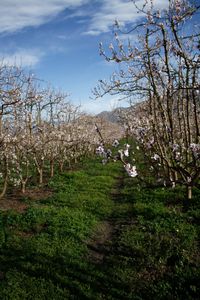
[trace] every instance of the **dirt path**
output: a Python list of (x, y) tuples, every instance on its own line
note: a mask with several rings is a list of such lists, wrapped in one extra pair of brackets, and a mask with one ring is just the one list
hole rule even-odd
[(96, 230), (92, 235), (90, 239), (87, 242), (87, 246), (89, 250), (89, 259), (92, 263), (99, 264), (103, 264), (106, 262), (106, 258), (109, 256), (112, 251), (113, 245), (113, 243), (116, 239), (118, 235), (119, 231), (125, 220), (120, 217), (113, 217), (113, 216), (115, 209), (115, 205), (118, 201), (120, 197), (121, 193), (121, 189), (123, 188), (123, 178), (119, 176), (117, 183), (115, 187), (111, 193), (111, 196), (114, 202), (114, 205), (113, 212), (109, 218), (99, 224)]
[(98, 226), (97, 230), (93, 234), (87, 244), (87, 246), (89, 250), (89, 260), (94, 263), (97, 264), (102, 264), (105, 258), (108, 254), (110, 250), (110, 245), (111, 243), (114, 230), (114, 224), (109, 221), (105, 221), (98, 225)]

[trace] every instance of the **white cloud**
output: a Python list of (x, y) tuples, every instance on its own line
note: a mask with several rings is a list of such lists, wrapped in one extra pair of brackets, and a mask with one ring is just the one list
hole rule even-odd
[(21, 49), (13, 53), (9, 54), (0, 53), (0, 60), (5, 64), (13, 66), (14, 65), (24, 67), (32, 67), (39, 63), (43, 55), (43, 53), (37, 50), (29, 50)]
[[(39, 26), (49, 21), (65, 9), (70, 9), (74, 11), (66, 17), (71, 17), (86, 16), (90, 18), (88, 29), (86, 33), (90, 35), (97, 35), (103, 32), (108, 32), (116, 19), (120, 22), (121, 26), (125, 25), (126, 23), (138, 21), (142, 14), (137, 12), (137, 10), (131, 0), (41, 0), (0, 0), (0, 33), (8, 33), (17, 31), (29, 26)], [(161, 9), (166, 8), (168, 0), (154, 0), (155, 7)], [(82, 6), (87, 3), (91, 5), (89, 8), (83, 11)], [(144, 0), (138, 0), (137, 3), (141, 8), (144, 3)]]
[(66, 40), (67, 38), (67, 36), (65, 35), (58, 35), (57, 38), (61, 40)]
[(129, 106), (129, 105), (128, 101), (125, 101), (119, 100), (119, 98), (111, 96), (107, 95), (109, 96), (105, 96), (101, 99), (87, 101), (81, 104), (81, 109), (88, 113), (95, 114), (99, 113), (103, 111), (110, 111), (118, 107), (125, 107)]
[(38, 26), (46, 22), (67, 8), (74, 9), (89, 1), (87, 0), (29, 0), (1, 0), (0, 7), (0, 33), (5, 33), (14, 32), (22, 29), (29, 26)]
[[(115, 20), (119, 21), (120, 25), (122, 27), (128, 23), (134, 23), (138, 21), (143, 16), (143, 13), (137, 11), (137, 9), (131, 0), (104, 0), (100, 2), (101, 6), (98, 12), (94, 13), (88, 30), (85, 34), (92, 35), (98, 35), (98, 34), (110, 31), (110, 27), (114, 24)], [(162, 9), (167, 8), (168, 4), (168, 0), (153, 0), (155, 10), (156, 9)], [(144, 3), (144, 0), (138, 0), (137, 3), (138, 7), (142, 7)]]

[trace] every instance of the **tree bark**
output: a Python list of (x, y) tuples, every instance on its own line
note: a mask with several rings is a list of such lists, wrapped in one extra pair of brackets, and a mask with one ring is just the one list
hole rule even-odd
[(7, 157), (4, 157), (4, 168), (5, 166), (4, 175), (5, 175), (4, 178), (3, 188), (0, 194), (0, 198), (1, 200), (4, 196), (7, 190), (8, 180), (9, 176), (8, 178), (8, 161)]

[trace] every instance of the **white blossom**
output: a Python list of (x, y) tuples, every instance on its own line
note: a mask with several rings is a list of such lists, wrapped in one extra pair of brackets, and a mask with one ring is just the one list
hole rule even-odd
[(151, 158), (156, 161), (159, 160), (160, 156), (158, 154), (154, 154), (153, 158), (152, 156)]
[(105, 151), (103, 146), (101, 144), (100, 147), (99, 145), (97, 149), (96, 147), (96, 154), (99, 154), (100, 155), (104, 153)]
[(137, 174), (136, 166), (130, 166), (132, 165), (128, 163), (124, 165), (124, 167), (130, 177), (135, 177), (139, 174)]
[(128, 149), (125, 149), (124, 152), (124, 156), (128, 157), (129, 156), (129, 152)]
[(119, 145), (119, 141), (116, 139), (115, 139), (112, 145), (113, 147), (117, 147)]

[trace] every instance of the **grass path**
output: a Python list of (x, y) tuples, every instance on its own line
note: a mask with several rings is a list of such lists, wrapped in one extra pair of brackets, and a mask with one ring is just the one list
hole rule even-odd
[(182, 211), (184, 192), (180, 189), (145, 188), (138, 183), (137, 179), (128, 178), (124, 173), (122, 166), (116, 162), (103, 167), (98, 160), (89, 160), (84, 163), (79, 170), (69, 172), (58, 175), (49, 183), (49, 189), (53, 192), (48, 198), (35, 201), (28, 197), (21, 199), (27, 208), (21, 211), (0, 209), (0, 299), (5, 300), (63, 300), (67, 299), (86, 300), (114, 300), (177, 299), (198, 300), (200, 276), (200, 262), (198, 238), (200, 231), (199, 222), (200, 218), (199, 191), (195, 191), (194, 203), (186, 213)]
[(116, 237), (116, 235), (119, 229), (119, 224), (122, 220), (118, 216), (117, 218), (115, 217), (116, 205), (120, 197), (120, 190), (122, 186), (123, 182), (123, 177), (119, 177), (118, 179), (117, 177), (117, 182), (113, 188), (110, 194), (110, 196), (113, 201), (113, 206), (112, 211), (108, 218), (104, 220), (99, 224), (98, 225), (97, 229), (91, 236), (87, 243), (87, 244), (89, 251), (89, 255), (91, 262), (95, 263), (96, 264), (105, 264), (108, 256), (109, 256), (112, 250), (112, 242)]

